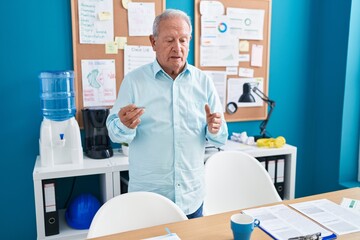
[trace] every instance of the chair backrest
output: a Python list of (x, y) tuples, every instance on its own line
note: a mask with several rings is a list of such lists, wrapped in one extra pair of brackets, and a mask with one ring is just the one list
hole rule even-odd
[(210, 156), (205, 165), (205, 175), (206, 193), (203, 210), (205, 215), (209, 215), (234, 210), (252, 207), (260, 205), (282, 201), (268, 173), (258, 160), (246, 153), (239, 151), (221, 151)]
[(142, 228), (185, 220), (187, 220), (186, 216), (180, 208), (173, 202), (164, 196), (150, 192), (132, 192), (119, 195), (111, 199), (102, 205), (95, 215), (91, 223), (88, 233), (87, 238), (93, 238), (106, 235)]

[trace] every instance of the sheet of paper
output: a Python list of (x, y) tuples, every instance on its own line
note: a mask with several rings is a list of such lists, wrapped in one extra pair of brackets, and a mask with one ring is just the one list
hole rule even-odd
[(98, 59), (96, 60), (81, 60), (82, 81), (83, 91), (83, 103), (84, 107), (101, 106), (112, 106), (116, 99), (116, 87), (115, 64), (115, 59)]
[(251, 61), (251, 66), (258, 67), (262, 67), (263, 57), (263, 45), (252, 44)]
[(343, 207), (327, 199), (322, 199), (318, 200), (303, 202), (289, 205), (294, 208), (310, 218), (321, 224), (327, 228), (333, 231), (339, 235), (351, 233), (360, 231), (360, 215)]
[(263, 92), (263, 78), (229, 78), (228, 80), (227, 97), (228, 95), (227, 103), (232, 102), (236, 102), (238, 107), (252, 107), (263, 106), (264, 102), (261, 98), (251, 91), (248, 93), (254, 98), (255, 102), (241, 102), (239, 101), (241, 97), (244, 93), (244, 84), (249, 84), (253, 86), (257, 86), (257, 88)]
[(225, 9), (223, 4), (219, 1), (200, 1), (200, 14), (202, 15), (211, 16), (215, 16), (224, 15)]
[(223, 107), (223, 112), (225, 112), (226, 102), (225, 104), (226, 96), (226, 85), (227, 73), (224, 71), (204, 71), (213, 81), (218, 94), (222, 105)]
[(249, 62), (250, 60), (250, 55), (248, 54), (239, 54), (238, 57), (239, 62)]
[(229, 75), (238, 75), (238, 68), (236, 67), (226, 67), (226, 74)]
[(150, 63), (154, 61), (156, 56), (151, 46), (140, 46), (126, 45), (124, 48), (124, 76), (131, 71), (143, 65)]
[(226, 46), (200, 46), (200, 65), (204, 67), (205, 66), (238, 66), (238, 53), (236, 45), (232, 44), (230, 44)]
[(248, 68), (239, 68), (239, 76), (241, 77), (245, 77), (252, 78), (254, 75), (254, 69)]
[[(230, 34), (228, 26), (229, 24), (229, 19), (225, 16), (202, 16), (201, 19), (201, 45), (204, 46), (225, 46), (229, 45), (229, 41), (235, 41), (236, 38)], [(236, 42), (230, 42), (233, 44)]]
[(155, 3), (153, 2), (145, 3), (147, 2), (128, 2), (128, 20), (129, 32), (129, 36), (148, 36), (152, 34), (152, 25), (155, 18)]
[(227, 8), (227, 16), (231, 19), (230, 26), (230, 32), (234, 35), (241, 39), (259, 40), (263, 40), (263, 34), (264, 20), (265, 10), (246, 9), (240, 8)]
[(275, 238), (281, 240), (288, 240), (289, 238), (302, 236), (316, 233), (321, 232), (321, 237), (327, 236), (331, 236), (333, 233), (307, 218), (296, 211), (287, 206), (283, 204), (280, 204), (273, 206), (256, 208), (243, 211), (243, 212), (256, 218), (260, 220), (260, 227), (269, 234), (270, 234)]
[(80, 44), (104, 44), (113, 41), (114, 37), (114, 25), (112, 16), (113, 10), (113, 0), (79, 0), (78, 3), (79, 27)]

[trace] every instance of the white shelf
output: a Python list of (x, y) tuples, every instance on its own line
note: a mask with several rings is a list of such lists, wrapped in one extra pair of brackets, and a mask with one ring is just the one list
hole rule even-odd
[(107, 159), (91, 159), (85, 156), (84, 159), (83, 164), (67, 164), (57, 165), (53, 167), (41, 167), (40, 156), (37, 156), (33, 172), (36, 217), (37, 233), (37, 238), (42, 240), (59, 239), (85, 239), (87, 234), (87, 230), (79, 230), (70, 228), (67, 224), (64, 218), (64, 210), (59, 210), (59, 234), (51, 236), (45, 236), (44, 221), (42, 181), (48, 179), (56, 179), (61, 178), (82, 176), (91, 175), (99, 175), (101, 184), (102, 200), (104, 202), (110, 199), (114, 196), (113, 189), (113, 175), (112, 177), (113, 170), (111, 162)]

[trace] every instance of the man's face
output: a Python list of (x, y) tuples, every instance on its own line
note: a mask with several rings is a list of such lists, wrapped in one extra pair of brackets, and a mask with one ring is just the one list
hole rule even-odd
[(159, 24), (158, 36), (155, 38), (152, 36), (150, 36), (150, 40), (154, 51), (156, 52), (156, 56), (157, 60), (163, 69), (174, 79), (183, 69), (185, 65), (188, 54), (189, 48), (189, 43), (191, 39), (190, 31), (190, 27), (188, 25), (183, 19), (175, 17), (170, 19), (164, 20)]

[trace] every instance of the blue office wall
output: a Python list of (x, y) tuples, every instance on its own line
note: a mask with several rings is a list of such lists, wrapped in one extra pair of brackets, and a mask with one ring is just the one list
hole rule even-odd
[(312, 79), (314, 90), (316, 93), (313, 103), (315, 108), (314, 111), (314, 150), (312, 155), (313, 167), (317, 177), (313, 183), (313, 188), (317, 191), (329, 191), (339, 188), (339, 176), (340, 158), (342, 135), (342, 127), (348, 123), (343, 123), (344, 89), (345, 90), (346, 73), (349, 33), (351, 2), (350, 0), (343, 1), (329, 0), (324, 4), (319, 0), (315, 7), (317, 9), (316, 28), (314, 35), (315, 43), (313, 52), (315, 61), (313, 66), (314, 78)]
[[(347, 93), (351, 91), (351, 84), (359, 74), (359, 68), (355, 66), (359, 56), (357, 43), (348, 42), (354, 52), (347, 52), (351, 0), (343, 0), (315, 1), (311, 0), (291, 1), (273, 0), (270, 58), (270, 75), (269, 96), (276, 101), (277, 105), (268, 126), (269, 133), (275, 136), (284, 135), (289, 143), (298, 147), (296, 187), (296, 195), (301, 196), (339, 188), (339, 175), (348, 180), (353, 180), (354, 170), (350, 176), (346, 171), (357, 166), (352, 158), (349, 164), (342, 154), (347, 151), (357, 151), (353, 145), (349, 148), (341, 143), (346, 137), (348, 113), (359, 105), (351, 105), (352, 99), (347, 99)], [(35, 214), (32, 175), (35, 158), (38, 153), (39, 128), (41, 121), (39, 96), (38, 72), (45, 70), (73, 69), (72, 56), (70, 0), (46, 0), (30, 1), (20, 0), (18, 1), (5, 1), (2, 5), (0, 20), (2, 32), (0, 36), (0, 66), (1, 70), (0, 97), (2, 108), (0, 122), (2, 127), (0, 144), (2, 169), (0, 177), (2, 188), (0, 202), (1, 221), (0, 236), (4, 239), (36, 239)], [(259, 134), (259, 120), (249, 122), (229, 123), (229, 133), (247, 131), (249, 135)], [(183, 1), (167, 0), (167, 8), (177, 8), (186, 11), (190, 16), (194, 16), (194, 3), (190, 0)], [(189, 59), (190, 64), (194, 62), (193, 48), (192, 44)], [(351, 21), (360, 23), (353, 13)], [(352, 1), (354, 6), (359, 9), (359, 1)], [(353, 35), (358, 37), (358, 31), (354, 30)], [(349, 80), (349, 85), (345, 84), (345, 80)], [(340, 163), (343, 170), (339, 171)]]
[(345, 186), (353, 186), (352, 182), (357, 178), (359, 152), (358, 145), (359, 147), (360, 111), (360, 43), (360, 1), (352, 1), (350, 21), (347, 63), (346, 70), (346, 79), (344, 95), (343, 114), (342, 134), (341, 149), (340, 176), (340, 182)]

